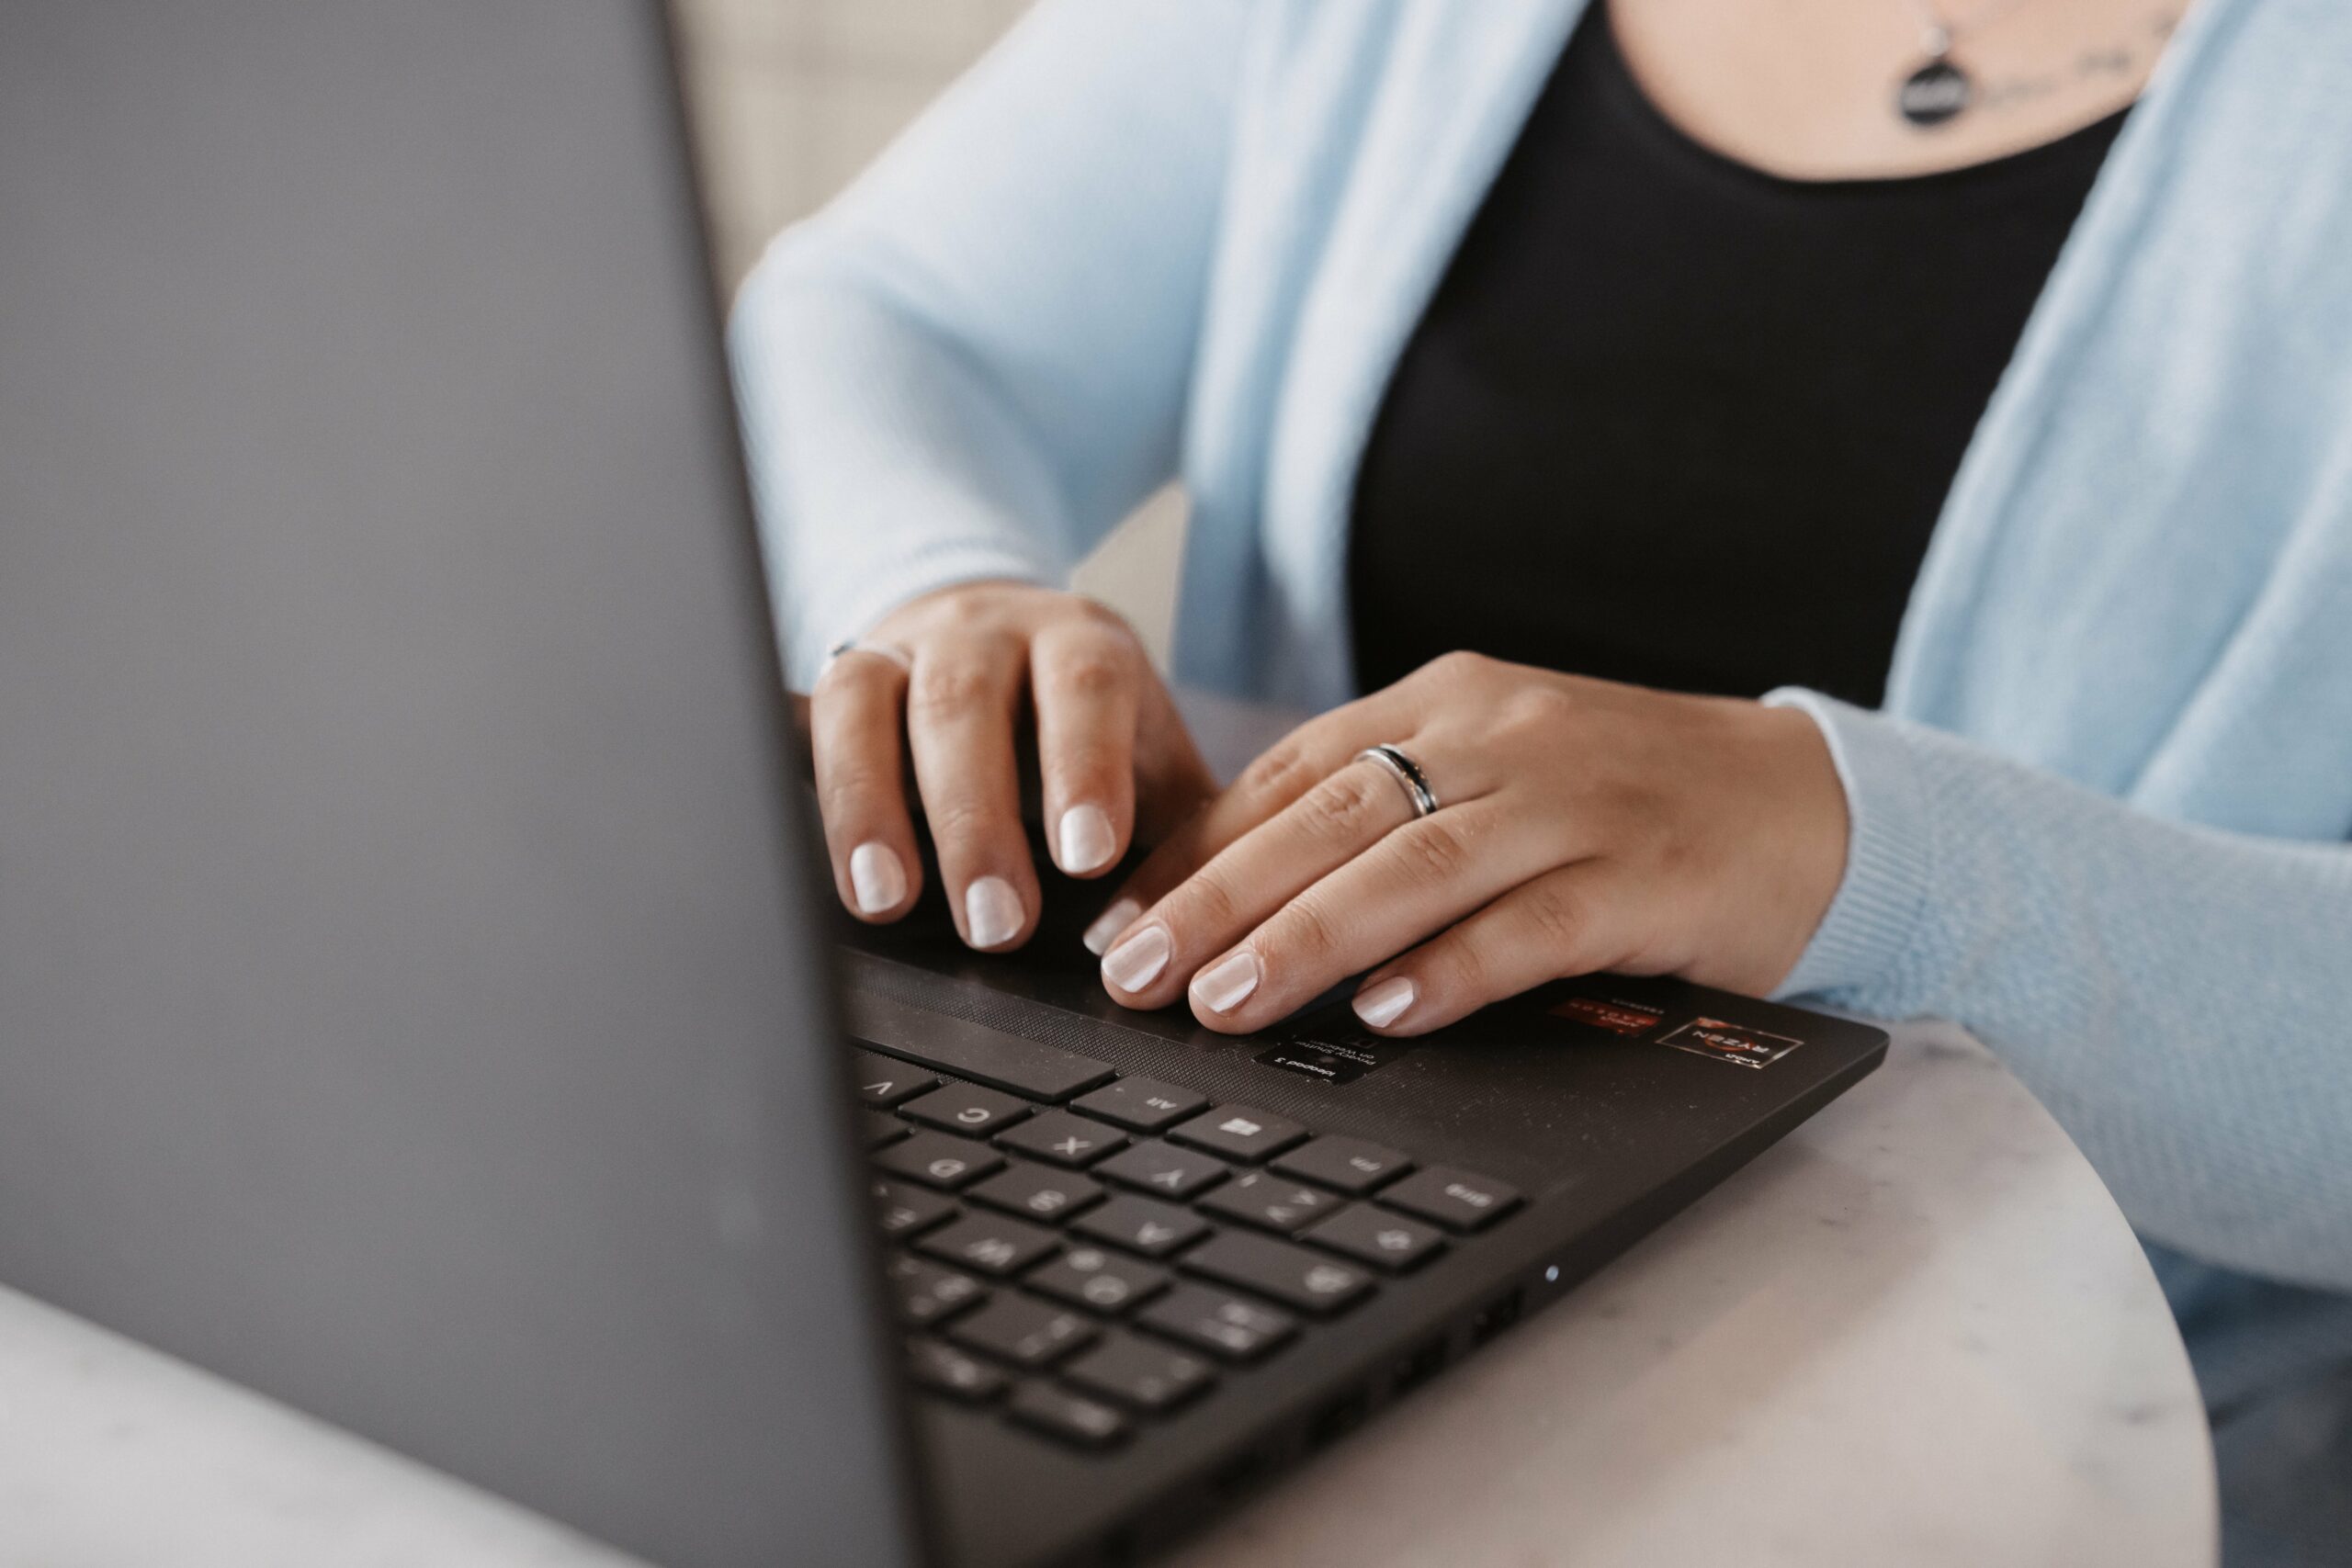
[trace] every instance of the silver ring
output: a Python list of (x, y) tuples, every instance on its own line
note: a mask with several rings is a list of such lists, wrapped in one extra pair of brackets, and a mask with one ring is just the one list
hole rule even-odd
[(906, 650), (895, 645), (865, 643), (855, 638), (847, 638), (834, 644), (827, 650), (826, 660), (828, 664), (849, 653), (862, 652), (881, 657), (896, 664), (903, 671), (911, 671), (911, 660)]
[(1382, 743), (1359, 752), (1356, 760), (1373, 761), (1387, 771), (1406, 792), (1417, 818), (1427, 817), (1439, 809), (1440, 803), (1419, 765), (1397, 746)]

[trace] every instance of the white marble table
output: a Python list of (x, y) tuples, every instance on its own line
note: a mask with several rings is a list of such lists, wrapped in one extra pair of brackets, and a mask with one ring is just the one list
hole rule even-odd
[[(1566, 1299), (1328, 1454), (1181, 1555), (1182, 1568), (1515, 1568), (1742, 1564), (2208, 1568), (2216, 1556), (2212, 1456), (2185, 1353), (2145, 1260), (2107, 1192), (2059, 1128), (1988, 1053), (1950, 1028), (1903, 1029), (1883, 1069)], [(409, 1568), (414, 1564), (573, 1568), (624, 1560), (517, 1509), (21, 1297), (0, 1291), (0, 1563), (63, 1568)]]
[[(1955, 1031), (1905, 1029), (1883, 1069), (1563, 1302), (1316, 1462), (1182, 1556), (1182, 1568), (1465, 1568), (1736, 1563), (2202, 1568), (2215, 1559), (2211, 1454), (2185, 1356), (2149, 1270), (2105, 1190), (2054, 1123), (1992, 1057)], [(22, 1297), (0, 1292), (0, 1562), (71, 1568), (409, 1568), (418, 1563), (581, 1568), (624, 1560), (495, 1500)]]

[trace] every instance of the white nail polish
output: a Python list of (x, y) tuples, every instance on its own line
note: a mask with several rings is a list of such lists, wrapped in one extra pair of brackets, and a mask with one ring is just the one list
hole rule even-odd
[(1102, 954), (1112, 940), (1143, 912), (1139, 901), (1131, 897), (1120, 897), (1107, 907), (1083, 931), (1081, 940), (1089, 952), (1099, 956)]
[(907, 884), (901, 860), (890, 848), (879, 842), (870, 841), (856, 846), (850, 858), (849, 868), (853, 892), (861, 913), (879, 914), (899, 905), (906, 897)]
[(1137, 931), (1103, 955), (1101, 967), (1103, 976), (1113, 987), (1129, 993), (1137, 992), (1151, 983), (1164, 968), (1171, 953), (1171, 941), (1165, 928), (1155, 924)]
[(1116, 846), (1111, 819), (1101, 807), (1088, 803), (1069, 807), (1061, 816), (1057, 829), (1057, 857), (1061, 869), (1072, 874), (1080, 874), (1099, 869), (1111, 861)]
[(1417, 998), (1417, 989), (1410, 980), (1403, 976), (1392, 976), (1361, 990), (1351, 1001), (1352, 1010), (1366, 1024), (1377, 1028), (1392, 1023), (1412, 1006)]
[(1237, 951), (1194, 977), (1192, 990), (1204, 1006), (1219, 1015), (1229, 1011), (1255, 991), (1261, 977), (1261, 966), (1254, 953), (1246, 949)]
[(1020, 931), (1024, 914), (1019, 896), (1008, 882), (999, 876), (982, 876), (968, 886), (964, 898), (968, 942), (977, 949), (993, 948), (1010, 941)]

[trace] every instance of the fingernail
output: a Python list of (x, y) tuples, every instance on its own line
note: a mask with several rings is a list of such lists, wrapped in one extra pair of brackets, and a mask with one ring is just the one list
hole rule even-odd
[(1231, 954), (1196, 976), (1193, 984), (1193, 994), (1212, 1011), (1222, 1014), (1232, 1010), (1255, 990), (1261, 978), (1261, 967), (1255, 954), (1245, 948)]
[(1163, 927), (1155, 924), (1134, 934), (1103, 955), (1101, 967), (1105, 980), (1117, 988), (1133, 994), (1148, 985), (1164, 968), (1171, 953), (1170, 936)]
[(1023, 922), (1023, 910), (1018, 895), (1006, 880), (993, 875), (977, 878), (967, 889), (965, 904), (968, 939), (973, 947), (984, 949), (999, 946), (1013, 938)]
[(1091, 872), (1108, 863), (1114, 853), (1115, 840), (1111, 819), (1099, 806), (1084, 804), (1069, 807), (1061, 816), (1057, 829), (1058, 860), (1063, 871), (1075, 874)]
[(899, 856), (888, 847), (879, 842), (870, 841), (856, 846), (850, 858), (849, 868), (853, 890), (859, 911), (876, 915), (896, 907), (904, 899), (907, 889), (905, 873)]
[(1088, 951), (1099, 956), (1102, 954), (1112, 939), (1142, 914), (1142, 905), (1133, 897), (1122, 897), (1114, 901), (1084, 930), (1081, 939)]
[(1405, 976), (1392, 976), (1363, 988), (1351, 1001), (1352, 1010), (1367, 1024), (1376, 1028), (1389, 1025), (1409, 1009), (1417, 998), (1416, 987)]

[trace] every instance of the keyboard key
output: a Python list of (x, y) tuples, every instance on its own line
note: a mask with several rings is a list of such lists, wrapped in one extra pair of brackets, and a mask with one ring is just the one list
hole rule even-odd
[(1094, 1339), (1099, 1332), (1089, 1320), (1060, 1307), (1012, 1294), (1001, 1294), (950, 1325), (947, 1332), (957, 1343), (1023, 1367), (1043, 1367)]
[(888, 1237), (909, 1236), (961, 1213), (956, 1203), (933, 1192), (899, 1183), (884, 1181), (876, 1183), (873, 1191), (876, 1201), (882, 1233)]
[(1207, 1108), (1205, 1097), (1177, 1087), (1144, 1077), (1125, 1077), (1073, 1101), (1073, 1108), (1138, 1133), (1153, 1133)]
[(1212, 1386), (1215, 1377), (1207, 1362), (1126, 1334), (1114, 1333), (1100, 1344), (1068, 1363), (1060, 1373), (1067, 1382), (1091, 1393), (1145, 1412), (1157, 1413), (1171, 1409)]
[(1435, 1228), (1370, 1204), (1351, 1205), (1302, 1233), (1301, 1240), (1347, 1254), (1391, 1272), (1405, 1272), (1444, 1249), (1444, 1242)]
[(1343, 1201), (1336, 1196), (1273, 1173), (1251, 1172), (1203, 1198), (1197, 1207), (1262, 1229), (1289, 1234), (1335, 1212)]
[(909, 1348), (909, 1367), (911, 1377), (922, 1386), (967, 1403), (985, 1403), (1001, 1392), (1009, 1380), (1003, 1372), (960, 1350), (929, 1339), (915, 1341)]
[(924, 1236), (914, 1245), (923, 1253), (1001, 1278), (1015, 1273), (1055, 1249), (1055, 1235), (1012, 1218), (990, 1214), (973, 1213)]
[(880, 1109), (892, 1107), (940, 1083), (940, 1077), (900, 1061), (866, 1052), (854, 1052), (853, 1070), (863, 1101), (869, 1107)]
[(1056, 1438), (1089, 1448), (1102, 1448), (1117, 1443), (1127, 1434), (1127, 1419), (1107, 1404), (1062, 1391), (1041, 1382), (1029, 1382), (1019, 1387), (1006, 1410), (1019, 1424)]
[(1465, 1233), (1479, 1230), (1520, 1204), (1520, 1194), (1509, 1185), (1457, 1168), (1437, 1167), (1419, 1171), (1381, 1192), (1381, 1202), (1437, 1222), (1450, 1230)]
[(1400, 1152), (1357, 1138), (1324, 1135), (1285, 1153), (1272, 1162), (1274, 1169), (1352, 1196), (1360, 1196), (1413, 1168), (1413, 1162)]
[(922, 1132), (877, 1152), (874, 1162), (884, 1171), (953, 1190), (1003, 1167), (1004, 1158), (983, 1144), (933, 1132)]
[(1137, 1320), (1156, 1331), (1228, 1360), (1252, 1360), (1274, 1349), (1295, 1332), (1295, 1322), (1283, 1313), (1203, 1285), (1184, 1283), (1143, 1309)]
[(1240, 1160), (1253, 1162), (1265, 1158), (1306, 1138), (1306, 1129), (1295, 1122), (1252, 1107), (1225, 1104), (1180, 1125), (1170, 1134), (1170, 1138)]
[(1170, 1277), (1164, 1269), (1100, 1248), (1078, 1247), (1032, 1270), (1024, 1281), (1029, 1287), (1057, 1299), (1105, 1314), (1121, 1314), (1165, 1289)]
[(1325, 1316), (1341, 1310), (1373, 1289), (1371, 1279), (1363, 1269), (1282, 1242), (1240, 1232), (1218, 1234), (1186, 1257), (1181, 1266), (1188, 1271), (1202, 1274), (1272, 1299), (1294, 1308)]
[(1105, 1124), (1058, 1109), (1041, 1113), (1006, 1130), (997, 1137), (1000, 1145), (1057, 1165), (1074, 1168), (1084, 1167), (1127, 1144), (1127, 1135)]
[(863, 1130), (867, 1148), (876, 1148), (905, 1137), (911, 1130), (906, 1123), (886, 1111), (870, 1111), (863, 1112)]
[(1154, 1139), (1141, 1142), (1101, 1164), (1095, 1171), (1105, 1179), (1177, 1200), (1183, 1200), (1225, 1179), (1231, 1168), (1211, 1156)]
[(984, 1288), (969, 1277), (912, 1257), (901, 1257), (893, 1260), (886, 1271), (897, 1294), (900, 1316), (903, 1322), (918, 1326), (935, 1323), (978, 1303), (986, 1294)]
[(1138, 1196), (1121, 1195), (1076, 1220), (1070, 1228), (1083, 1235), (1155, 1258), (1167, 1256), (1208, 1232), (1208, 1224), (1185, 1210)]
[(954, 1133), (984, 1137), (1031, 1114), (1031, 1104), (1000, 1091), (973, 1085), (950, 1085), (904, 1103), (899, 1112), (910, 1119)]
[(1108, 1064), (945, 1015), (886, 1007), (890, 1018), (854, 994), (850, 1003), (861, 1044), (969, 1080), (1049, 1103), (1059, 1103), (1115, 1076)]
[(1089, 1177), (1016, 1160), (1008, 1169), (970, 1189), (967, 1194), (974, 1201), (1056, 1223), (1101, 1201), (1105, 1189)]

